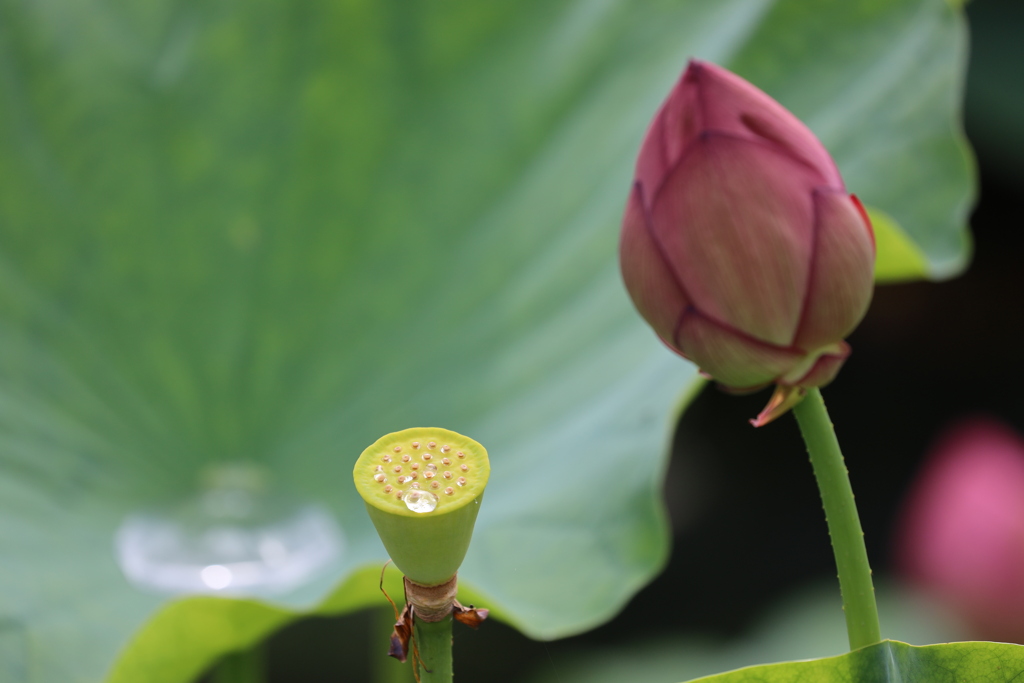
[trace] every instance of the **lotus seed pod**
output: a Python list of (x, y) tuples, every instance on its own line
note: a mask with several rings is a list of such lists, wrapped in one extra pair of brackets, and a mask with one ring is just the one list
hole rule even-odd
[[(455, 432), (439, 428), (413, 428), (385, 435), (365, 450), (357, 460), (353, 472), (356, 489), (364, 500), (370, 517), (392, 561), (412, 581), (427, 586), (443, 584), (455, 575), (467, 551), (489, 473), (489, 463), (486, 450), (476, 441)], [(445, 481), (456, 484), (443, 486), (434, 480), (437, 470), (434, 460), (441, 461), (444, 453), (454, 453), (466, 469), (458, 468), (458, 481), (451, 480), (451, 474), (445, 472)], [(398, 458), (392, 458), (397, 453), (405, 454)]]

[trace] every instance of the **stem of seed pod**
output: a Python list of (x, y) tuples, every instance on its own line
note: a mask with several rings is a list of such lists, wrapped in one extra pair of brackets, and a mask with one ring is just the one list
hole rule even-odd
[(815, 387), (793, 410), (806, 444), (823, 503), (837, 566), (851, 651), (881, 641), (880, 630), (872, 578), (861, 526), (846, 466), (820, 391)]
[(420, 664), (420, 683), (452, 683), (453, 678), (452, 667), (452, 617), (450, 613), (438, 622), (429, 622), (419, 619), (415, 620), (415, 644), (418, 649)]

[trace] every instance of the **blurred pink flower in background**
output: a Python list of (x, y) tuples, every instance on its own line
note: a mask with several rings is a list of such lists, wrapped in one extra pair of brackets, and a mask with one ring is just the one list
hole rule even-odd
[(958, 611), (973, 629), (977, 638), (1024, 643), (1024, 438), (1005, 425), (992, 419), (976, 418), (956, 424), (938, 440), (906, 502), (896, 538), (898, 563), (904, 574)]

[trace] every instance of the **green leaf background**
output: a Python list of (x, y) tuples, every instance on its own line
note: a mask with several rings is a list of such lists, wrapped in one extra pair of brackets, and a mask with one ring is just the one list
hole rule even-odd
[[(693, 368), (664, 350), (635, 314), (617, 278), (616, 229), (638, 145), (650, 118), (691, 55), (734, 68), (802, 116), (833, 152), (851, 190), (892, 220), (884, 226), (901, 251), (880, 238), (881, 279), (951, 276), (967, 262), (966, 216), (972, 197), (971, 163), (957, 123), (966, 38), (961, 16), (940, 0), (833, 3), (825, 0), (429, 2), (287, 2), (253, 0), (22, 3), (0, 0), (0, 602), (0, 679), (14, 683), (186, 682), (222, 654), (248, 645), (303, 613), (341, 613), (380, 602), (375, 579), (384, 555), (351, 484), (350, 466), (360, 451), (383, 433), (415, 425), (444, 425), (485, 443), (494, 469), (473, 545), (460, 574), (467, 595), (532, 637), (557, 638), (609, 620), (665, 561), (669, 534), (658, 493), (673, 419), (698, 382)], [(113, 536), (124, 515), (149, 504), (188, 496), (205, 465), (239, 458), (264, 464), (281, 490), (328, 505), (346, 533), (345, 555), (329, 571), (287, 596), (274, 599), (163, 598), (130, 587), (114, 562)]]

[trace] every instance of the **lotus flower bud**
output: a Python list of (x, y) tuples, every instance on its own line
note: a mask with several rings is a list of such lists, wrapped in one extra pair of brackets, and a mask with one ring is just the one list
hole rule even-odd
[(834, 377), (851, 350), (844, 340), (865, 314), (872, 294), (875, 247), (871, 224), (857, 198), (847, 193), (834, 161), (812, 132), (785, 108), (745, 80), (714, 64), (692, 61), (650, 125), (638, 157), (633, 188), (624, 214), (619, 257), (625, 284), (636, 307), (662, 340), (729, 391), (746, 392), (775, 383), (782, 390), (754, 424), (766, 424), (797, 402), (804, 388), (827, 385)]

